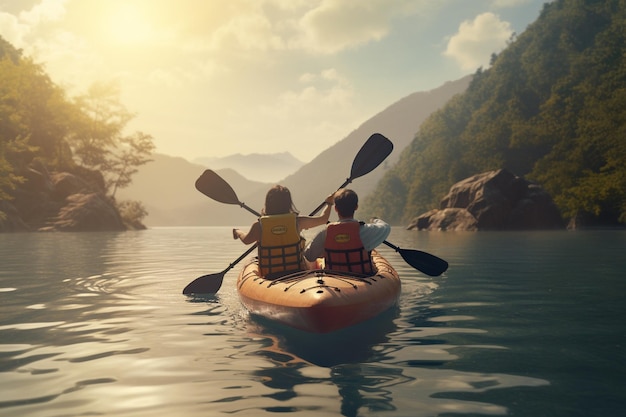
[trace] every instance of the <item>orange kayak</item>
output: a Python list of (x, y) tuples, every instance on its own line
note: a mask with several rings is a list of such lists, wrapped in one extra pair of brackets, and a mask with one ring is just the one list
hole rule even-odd
[(326, 333), (345, 328), (375, 317), (397, 304), (401, 289), (401, 282), (397, 273), (384, 257), (373, 250), (372, 258), (376, 272), (374, 276), (362, 277), (320, 269), (303, 271), (272, 280), (268, 280), (260, 276), (256, 258), (252, 259), (242, 270), (237, 281), (237, 288), (241, 302), (251, 314), (261, 316), (304, 331), (319, 333)]

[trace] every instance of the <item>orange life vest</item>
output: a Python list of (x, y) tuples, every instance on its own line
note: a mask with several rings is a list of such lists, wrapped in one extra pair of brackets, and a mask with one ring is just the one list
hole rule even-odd
[(259, 219), (261, 227), (261, 237), (259, 241), (258, 254), (260, 272), (262, 276), (270, 278), (288, 274), (306, 269), (303, 256), (304, 240), (299, 234), (297, 226), (297, 216), (294, 212), (289, 214), (263, 216)]
[(368, 275), (373, 275), (373, 268), (371, 260), (371, 253), (365, 250), (360, 237), (360, 223), (356, 221), (350, 221), (348, 222), (338, 222), (327, 225), (326, 236), (324, 247), (325, 251), (325, 262), (326, 268), (334, 271), (349, 272)]

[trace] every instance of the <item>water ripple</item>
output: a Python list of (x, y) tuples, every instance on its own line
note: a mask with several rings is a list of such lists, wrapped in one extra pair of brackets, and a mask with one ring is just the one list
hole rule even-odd
[(417, 234), (395, 229), (390, 239), (400, 247), (423, 249), (449, 259), (450, 269), (441, 277), (428, 277), (407, 265), (392, 251), (385, 253), (401, 274), (403, 285), (399, 306), (376, 319), (330, 335), (312, 335), (249, 316), (241, 306), (235, 286), (238, 267), (227, 273), (218, 295), (193, 299), (180, 294), (183, 287), (198, 276), (221, 271), (245, 250), (230, 238), (230, 228), (171, 228), (132, 233), (0, 235), (0, 414), (24, 417), (93, 415), (151, 417), (182, 415), (190, 417), (223, 414), (254, 415), (283, 412), (305, 415), (383, 416), (490, 415), (538, 416), (550, 409), (557, 416), (618, 415), (623, 407), (623, 329), (626, 258), (621, 255), (626, 239), (601, 233), (591, 246), (578, 234)]

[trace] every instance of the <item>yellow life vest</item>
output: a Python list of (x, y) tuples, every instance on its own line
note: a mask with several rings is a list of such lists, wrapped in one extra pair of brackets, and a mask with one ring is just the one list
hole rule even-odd
[(259, 219), (261, 227), (261, 237), (259, 241), (258, 253), (259, 265), (261, 275), (267, 278), (277, 277), (306, 269), (303, 256), (304, 240), (300, 235), (297, 226), (297, 215), (294, 213), (287, 214), (263, 216)]

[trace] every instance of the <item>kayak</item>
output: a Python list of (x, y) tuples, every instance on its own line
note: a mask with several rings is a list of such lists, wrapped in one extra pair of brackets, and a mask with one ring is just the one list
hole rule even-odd
[(376, 273), (371, 276), (354, 275), (342, 272), (335, 272), (321, 268), (303, 271), (270, 280), (260, 276), (257, 258), (252, 258), (243, 268), (237, 280), (237, 288), (240, 300), (244, 306), (251, 314), (263, 317), (297, 329), (315, 333), (328, 333), (348, 327), (375, 317), (397, 304), (401, 289), (400, 277), (387, 260), (376, 251), (372, 251), (372, 260)]

